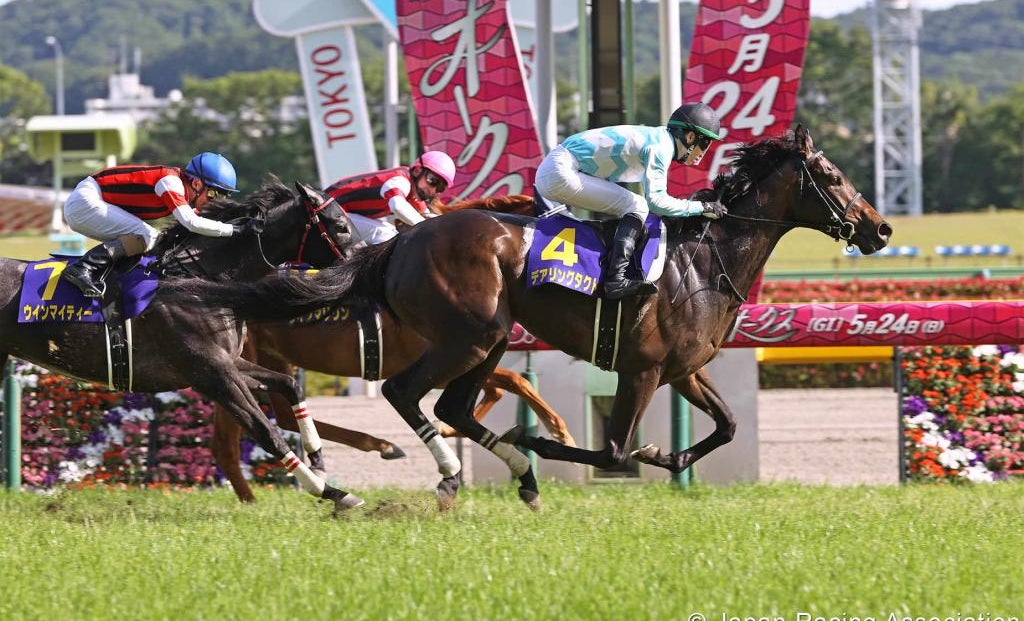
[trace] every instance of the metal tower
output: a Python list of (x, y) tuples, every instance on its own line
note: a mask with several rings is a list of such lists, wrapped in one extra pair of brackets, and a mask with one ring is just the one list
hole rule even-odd
[(920, 102), (918, 31), (921, 23), (921, 16), (915, 0), (873, 0), (873, 59), (876, 207), (883, 214), (922, 215), (922, 208)]

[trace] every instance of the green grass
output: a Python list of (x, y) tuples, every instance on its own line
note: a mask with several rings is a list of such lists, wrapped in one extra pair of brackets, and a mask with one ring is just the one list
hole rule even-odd
[(838, 488), (768, 485), (698, 488), (686, 494), (665, 485), (617, 485), (581, 487), (544, 483), (542, 511), (534, 515), (519, 503), (512, 488), (465, 489), (454, 513), (436, 515), (430, 493), (377, 490), (366, 494), (369, 507), (334, 520), (326, 507), (295, 491), (261, 492), (256, 506), (239, 506), (228, 491), (162, 494), (157, 492), (79, 492), (56, 495), (0, 495), (0, 618), (7, 619), (500, 619), (685, 619), (696, 611), (715, 621), (725, 615), (781, 616), (795, 621), (797, 611), (826, 616), (954, 615), (1022, 616), (1024, 485), (1017, 483), (970, 487)]

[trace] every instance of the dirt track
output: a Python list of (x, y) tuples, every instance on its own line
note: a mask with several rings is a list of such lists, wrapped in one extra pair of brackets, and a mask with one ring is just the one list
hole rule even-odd
[[(790, 480), (808, 483), (853, 484), (897, 484), (897, 400), (894, 391), (887, 389), (783, 390), (760, 391), (760, 480)], [(365, 453), (331, 443), (325, 445), (329, 477), (339, 484), (353, 489), (386, 486), (431, 490), (439, 479), (433, 459), (415, 435), (383, 400), (363, 397), (318, 397), (310, 400), (311, 409), (320, 419), (389, 439), (407, 451), (407, 459), (383, 462), (375, 453)], [(470, 451), (466, 449), (463, 460), (468, 472), (472, 470)], [(429, 395), (424, 401), (424, 411), (430, 410), (425, 406), (437, 397)]]

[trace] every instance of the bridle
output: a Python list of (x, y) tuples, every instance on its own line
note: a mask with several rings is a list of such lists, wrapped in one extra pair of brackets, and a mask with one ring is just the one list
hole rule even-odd
[[(851, 241), (855, 231), (853, 223), (847, 221), (845, 217), (854, 204), (863, 196), (859, 191), (851, 198), (843, 208), (830, 196), (826, 194), (819, 184), (815, 181), (807, 165), (823, 155), (823, 150), (818, 150), (806, 159), (801, 158), (800, 185), (800, 193), (803, 197), (805, 183), (814, 190), (828, 209), (829, 222), (820, 224), (770, 219), (727, 213), (725, 217), (741, 220), (797, 228), (807, 228), (820, 231), (838, 241), (843, 240), (847, 242), (847, 248), (853, 245)], [(732, 281), (714, 239), (709, 237), (712, 241), (710, 245), (721, 270), (717, 285), (720, 289), (723, 281), (728, 286), (730, 294), (743, 304), (747, 301), (745, 296), (741, 294)], [(707, 220), (704, 224), (703, 231), (696, 245), (678, 286), (672, 297), (673, 304), (686, 275), (693, 263), (697, 250), (704, 238), (708, 236), (711, 221)], [(780, 170), (776, 169), (773, 174), (781, 174)], [(756, 186), (753, 191), (757, 192)]]
[(307, 197), (303, 197), (307, 213), (307, 220), (296, 258), (290, 263), (297, 264), (304, 264), (303, 255), (306, 244), (313, 226), (316, 225), (322, 239), (336, 258), (343, 260), (347, 258), (345, 254), (328, 232), (320, 214), (332, 205), (338, 209), (343, 217), (344, 213), (334, 197), (330, 197), (325, 202), (315, 207)]
[(824, 155), (821, 149), (805, 159), (801, 159), (800, 184), (800, 192), (802, 197), (806, 185), (814, 190), (828, 209), (829, 221), (825, 223), (817, 224), (752, 217), (728, 213), (726, 217), (742, 220), (771, 224), (782, 226), (806, 228), (819, 231), (838, 241), (842, 240), (847, 242), (847, 247), (852, 246), (851, 240), (855, 232), (854, 224), (846, 220), (846, 216), (854, 204), (862, 198), (862, 193), (858, 192), (842, 208), (830, 195), (826, 194), (819, 184), (815, 181), (809, 170), (808, 165), (816, 159)]

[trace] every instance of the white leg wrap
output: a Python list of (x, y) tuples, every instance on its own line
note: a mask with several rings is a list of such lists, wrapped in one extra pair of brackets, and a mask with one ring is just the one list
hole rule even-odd
[(303, 400), (298, 404), (292, 407), (299, 429), (304, 449), (308, 452), (312, 453), (322, 449), (322, 442), (319, 436), (312, 418), (307, 408), (306, 401)]
[(325, 481), (318, 476), (307, 466), (290, 450), (281, 461), (283, 466), (298, 479), (304, 490), (318, 498), (321, 497), (325, 488)]
[(456, 454), (447, 443), (439, 436), (436, 435), (425, 443), (434, 457), (438, 465), (439, 471), (444, 477), (451, 477), (458, 473), (461, 469), (461, 464)]
[(505, 462), (516, 477), (522, 476), (530, 469), (530, 460), (510, 443), (502, 442), (497, 442), (491, 450), (497, 456)]

